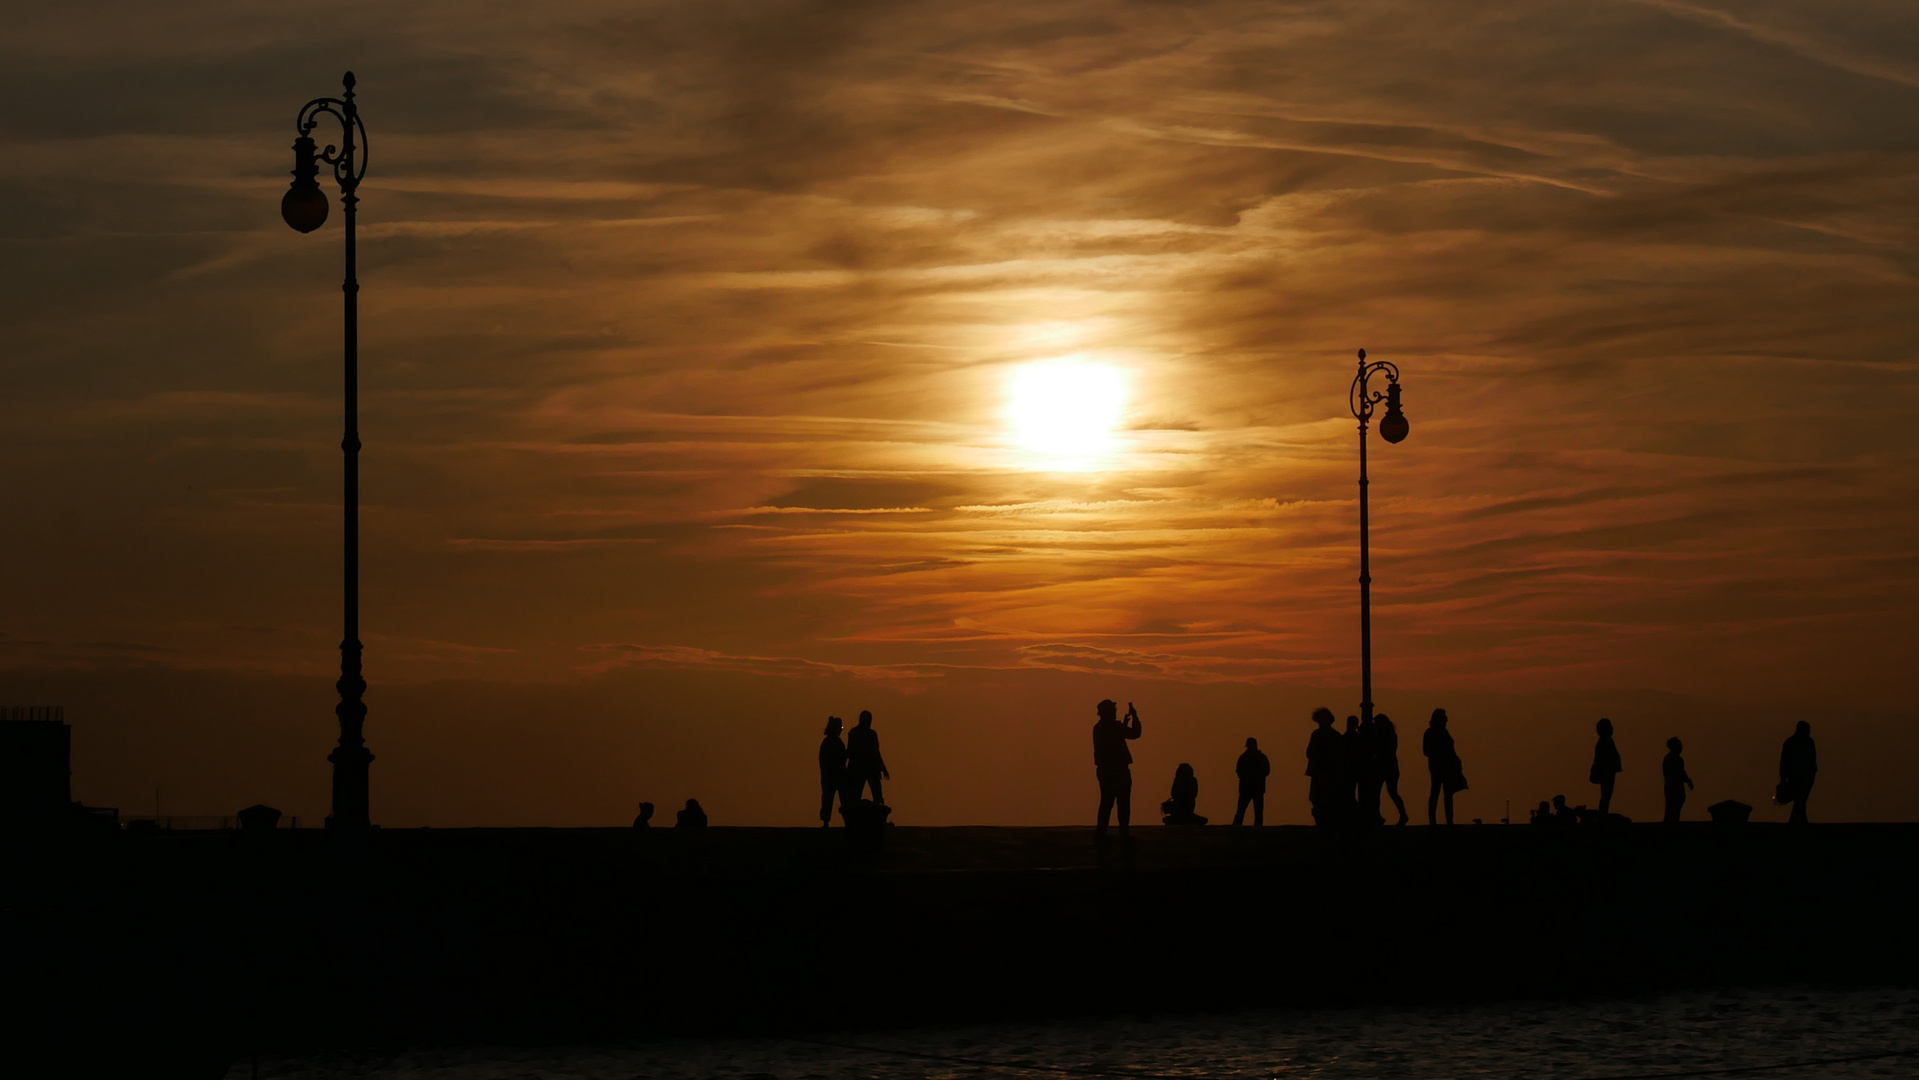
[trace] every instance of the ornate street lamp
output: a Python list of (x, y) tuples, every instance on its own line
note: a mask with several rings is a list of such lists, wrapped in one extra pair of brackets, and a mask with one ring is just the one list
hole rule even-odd
[[(374, 758), (363, 741), (365, 683), (361, 666), (362, 645), (358, 638), (358, 508), (357, 359), (356, 190), (365, 172), (366, 135), (355, 104), (353, 73), (344, 74), (342, 98), (315, 98), (297, 113), (294, 178), (282, 202), (282, 217), (289, 226), (302, 233), (310, 233), (325, 223), (329, 203), (316, 178), (321, 164), (329, 165), (340, 190), (345, 219), (344, 344), (345, 431), (341, 446), (344, 457), (344, 635), (341, 645), (341, 677), (336, 685), (341, 699), (335, 710), (340, 726), (339, 743), (328, 759), (334, 765), (330, 829), (357, 830), (369, 828), (369, 767)], [(341, 145), (317, 149), (312, 134), (324, 114), (336, 118), (343, 132)]]
[[(1351, 411), (1359, 423), (1359, 505), (1362, 691), (1363, 718), (1369, 723), (1373, 715), (1371, 687), (1370, 578), (1369, 561), (1369, 516), (1367, 462), (1367, 432), (1377, 404), (1384, 400), (1386, 413), (1379, 422), (1379, 435), (1389, 443), (1396, 444), (1404, 440), (1409, 432), (1409, 425), (1401, 410), (1400, 399), (1399, 370), (1393, 363), (1382, 361), (1367, 362), (1365, 349), (1358, 351), (1358, 368), (1350, 393)], [(1370, 379), (1382, 374), (1388, 382), (1383, 392), (1370, 388)]]

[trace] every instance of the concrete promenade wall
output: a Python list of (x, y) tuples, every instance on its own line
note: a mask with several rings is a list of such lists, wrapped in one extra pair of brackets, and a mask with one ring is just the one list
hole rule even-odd
[(1715, 826), (1386, 828), (1347, 837), (1305, 829), (1145, 828), (1102, 859), (1089, 829), (890, 828), (882, 856), (850, 855), (838, 830), (380, 830), (356, 843), (315, 831), (12, 838), (0, 923), (10, 984), (27, 992), (5, 1018), (17, 1061), (43, 1054), (70, 1075), (214, 1075), (213, 1065), (256, 1050), (591, 1039), (685, 1032), (795, 1032), (1002, 1017), (1621, 993), (1693, 985), (1913, 981), (1919, 969), (1919, 825)]

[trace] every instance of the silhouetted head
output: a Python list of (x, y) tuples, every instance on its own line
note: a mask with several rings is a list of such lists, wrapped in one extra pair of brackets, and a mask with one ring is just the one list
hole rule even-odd
[(1176, 779), (1186, 778), (1190, 778), (1194, 776), (1194, 771), (1193, 766), (1188, 763), (1180, 763), (1176, 769)]
[(1331, 710), (1325, 707), (1320, 707), (1315, 709), (1311, 716), (1314, 722), (1322, 728), (1330, 728), (1335, 721), (1335, 715)]
[(701, 807), (696, 798), (689, 798), (686, 802), (685, 809), (689, 811), (700, 811)]
[(1666, 743), (1669, 750), (1676, 753), (1683, 750), (1683, 745), (1680, 739), (1676, 736), (1668, 739)]
[(652, 818), (654, 811), (654, 806), (651, 802), (643, 801), (638, 804), (639, 816), (643, 820)]
[(1796, 724), (1795, 730), (1795, 734), (1803, 736), (1810, 736), (1810, 723), (1805, 721), (1801, 721)]
[(1374, 716), (1373, 720), (1375, 728), (1390, 731), (1393, 729), (1393, 724), (1388, 715), (1381, 713)]
[(1430, 726), (1437, 728), (1444, 728), (1449, 720), (1445, 708), (1436, 708), (1431, 715)]
[(843, 721), (838, 716), (829, 716), (825, 728), (824, 734), (827, 736), (835, 736), (840, 734), (843, 729)]
[(1245, 745), (1248, 750), (1257, 750), (1257, 739), (1253, 737), (1248, 737), (1245, 741)]
[(1098, 716), (1103, 720), (1115, 720), (1117, 716), (1117, 703), (1110, 699), (1106, 699), (1099, 702), (1097, 706)]
[(1606, 718), (1600, 718), (1596, 724), (1596, 731), (1601, 736), (1609, 736), (1613, 734), (1613, 726), (1611, 721)]
[(1359, 723), (1358, 716), (1350, 715), (1346, 718), (1345, 725), (1346, 733), (1351, 734), (1356, 732)]
[(866, 728), (871, 726), (873, 718), (870, 711), (862, 710), (858, 718), (857, 727)]
[(1552, 806), (1557, 810), (1564, 810), (1566, 806), (1565, 796), (1563, 794), (1559, 795), (1555, 795), (1552, 800)]

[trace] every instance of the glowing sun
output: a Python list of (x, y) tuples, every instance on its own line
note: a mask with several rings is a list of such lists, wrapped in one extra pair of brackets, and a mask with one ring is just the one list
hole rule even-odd
[(1034, 455), (1032, 468), (1078, 471), (1094, 468), (1112, 449), (1125, 404), (1125, 381), (1120, 370), (1103, 364), (1063, 359), (1029, 363), (1013, 370), (1009, 381), (1007, 413), (1017, 444)]

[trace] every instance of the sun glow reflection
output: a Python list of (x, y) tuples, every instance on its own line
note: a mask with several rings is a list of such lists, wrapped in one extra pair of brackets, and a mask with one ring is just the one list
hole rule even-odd
[(1018, 444), (1035, 455), (1030, 468), (1080, 472), (1097, 467), (1114, 447), (1125, 404), (1125, 381), (1121, 372), (1112, 366), (1067, 358), (1025, 364), (1012, 372), (1008, 388), (1008, 417)]

